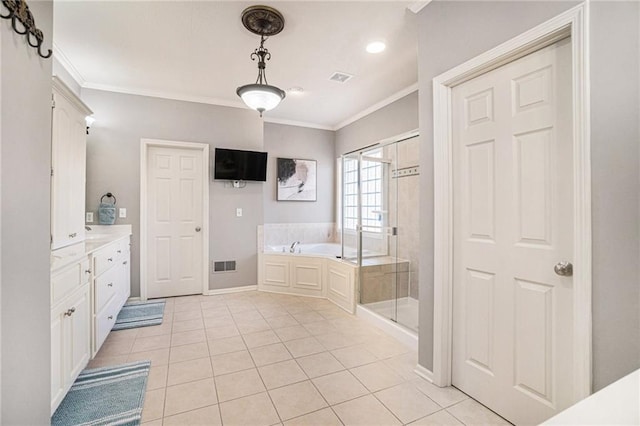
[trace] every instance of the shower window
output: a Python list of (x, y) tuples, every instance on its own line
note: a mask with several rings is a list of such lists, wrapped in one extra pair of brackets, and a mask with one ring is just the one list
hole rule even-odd
[[(363, 157), (360, 173), (362, 226), (363, 231), (374, 233), (381, 233), (383, 228), (383, 214), (385, 210), (383, 204), (382, 182), (383, 178), (382, 163), (377, 159), (382, 157), (382, 149), (367, 151)], [(345, 159), (343, 164), (344, 170), (343, 174), (344, 184), (338, 186), (343, 188), (344, 192), (342, 199), (344, 208), (343, 225), (345, 230), (355, 231), (358, 220), (358, 161), (354, 159)], [(372, 159), (367, 161), (367, 157)]]

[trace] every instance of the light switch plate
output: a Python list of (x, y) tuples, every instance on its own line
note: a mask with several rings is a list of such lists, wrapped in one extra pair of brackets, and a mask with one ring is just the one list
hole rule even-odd
[(126, 208), (119, 208), (119, 218), (126, 218)]
[(93, 212), (86, 212), (86, 216), (85, 219), (86, 223), (93, 223)]
[(237, 208), (236, 211), (236, 216), (238, 217), (242, 217), (243, 213), (242, 208)]

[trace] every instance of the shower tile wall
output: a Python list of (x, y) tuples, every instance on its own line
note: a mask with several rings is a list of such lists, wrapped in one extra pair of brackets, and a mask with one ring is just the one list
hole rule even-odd
[[(397, 258), (408, 260), (410, 264), (409, 293), (410, 298), (418, 299), (419, 265), (419, 174), (407, 176), (392, 179), (392, 185), (397, 184), (397, 191), (390, 191), (390, 206), (395, 206), (397, 201), (397, 208), (390, 207), (390, 223), (398, 223)], [(419, 151), (419, 137), (387, 146), (384, 156), (393, 160), (398, 170), (413, 167), (418, 167)], [(398, 297), (404, 297), (400, 293)]]

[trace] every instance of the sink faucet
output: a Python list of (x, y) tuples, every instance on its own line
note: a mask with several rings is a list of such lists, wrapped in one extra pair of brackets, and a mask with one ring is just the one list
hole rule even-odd
[(85, 224), (85, 229), (86, 231), (90, 231), (93, 229), (89, 226), (86, 226)]
[(291, 246), (289, 251), (291, 252), (289, 253), (294, 253), (295, 251), (295, 249), (296, 245), (300, 244), (300, 241), (298, 241), (294, 242)]

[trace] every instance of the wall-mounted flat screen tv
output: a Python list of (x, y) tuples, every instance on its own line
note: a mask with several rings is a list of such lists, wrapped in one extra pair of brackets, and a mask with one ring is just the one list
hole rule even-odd
[(215, 153), (214, 179), (219, 180), (244, 181), (266, 181), (267, 159), (267, 152), (248, 151), (216, 148)]

